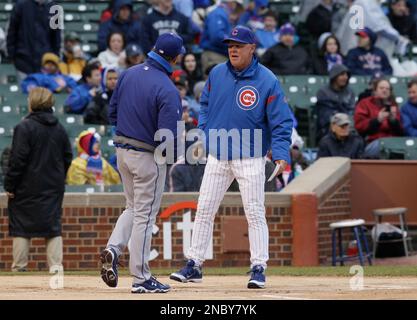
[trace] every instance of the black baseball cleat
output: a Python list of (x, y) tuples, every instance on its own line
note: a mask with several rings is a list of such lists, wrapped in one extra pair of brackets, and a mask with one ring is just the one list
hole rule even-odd
[(118, 269), (117, 271), (118, 263), (118, 257), (115, 250), (111, 248), (105, 248), (100, 255), (100, 259), (102, 264), (101, 275), (102, 280), (110, 287), (117, 287), (118, 281)]

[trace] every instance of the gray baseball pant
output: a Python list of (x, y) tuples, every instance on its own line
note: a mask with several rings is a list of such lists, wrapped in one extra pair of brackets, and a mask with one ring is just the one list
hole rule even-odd
[(133, 284), (142, 283), (150, 278), (151, 274), (149, 266), (149, 259), (151, 247), (152, 229), (159, 211), (166, 177), (166, 165), (159, 165), (155, 162), (153, 153), (146, 152), (142, 152), (120, 148), (116, 148), (117, 160), (118, 169), (121, 175), (126, 201), (126, 208), (120, 216), (109, 240), (107, 246), (114, 249), (118, 255), (121, 255), (130, 240), (130, 257), (129, 266), (131, 275), (134, 277)]

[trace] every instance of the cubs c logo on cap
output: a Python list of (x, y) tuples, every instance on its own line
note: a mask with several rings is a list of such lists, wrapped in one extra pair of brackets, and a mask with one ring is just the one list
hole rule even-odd
[(259, 102), (259, 94), (256, 88), (255, 88), (251, 86), (245, 86), (240, 89), (237, 94), (236, 101), (239, 107), (245, 111), (254, 109), (258, 104)]

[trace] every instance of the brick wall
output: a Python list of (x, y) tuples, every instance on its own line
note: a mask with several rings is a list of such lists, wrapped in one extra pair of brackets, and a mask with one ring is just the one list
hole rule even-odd
[[(329, 190), (319, 199), (318, 218), (318, 233), (319, 237), (318, 241), (319, 249), (319, 261), (321, 265), (326, 265), (331, 264), (331, 230), (329, 226), (330, 223), (337, 221), (351, 218), (350, 186), (350, 178), (347, 176)], [(344, 237), (345, 241), (349, 239), (349, 235), (345, 233)]]
[[(97, 270), (99, 253), (105, 246), (118, 217), (122, 213), (122, 208), (76, 207), (66, 207), (63, 211), (64, 267), (68, 270)], [(172, 267), (176, 268), (184, 262), (183, 249), (183, 231), (177, 229), (177, 223), (183, 222), (183, 215), (187, 210), (176, 212), (167, 219), (158, 218), (156, 224), (160, 230), (153, 237), (152, 248), (160, 254), (151, 263), (151, 267)], [(291, 265), (292, 245), (292, 230), (290, 208), (267, 207), (266, 211), (270, 235), (270, 266)], [(227, 253), (223, 252), (222, 225), (222, 218), (229, 216), (244, 216), (243, 208), (239, 206), (221, 206), (215, 220), (213, 239), (213, 249), (214, 259), (206, 262), (207, 266), (225, 267), (230, 266), (249, 266), (249, 248), (243, 252), (235, 252)], [(8, 237), (8, 221), (6, 208), (0, 208), (0, 271), (9, 271), (12, 263), (12, 239)], [(47, 270), (44, 239), (32, 239), (28, 266), (30, 270)], [(163, 259), (164, 252), (163, 237), (163, 222), (171, 222), (172, 250), (172, 260)], [(122, 258), (123, 265), (128, 266), (128, 255), (126, 253)], [(194, 220), (195, 211), (191, 210), (192, 220)]]

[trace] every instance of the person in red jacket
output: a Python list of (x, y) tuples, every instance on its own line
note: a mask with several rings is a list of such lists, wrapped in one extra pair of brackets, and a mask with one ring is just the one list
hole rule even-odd
[(389, 81), (385, 79), (380, 79), (374, 83), (373, 90), (373, 95), (360, 101), (356, 107), (354, 115), (355, 128), (361, 135), (365, 137), (367, 145), (365, 149), (364, 158), (379, 158), (379, 144), (378, 139), (380, 138), (398, 136), (402, 136), (402, 127), (400, 114), (398, 105), (396, 104), (391, 85)]

